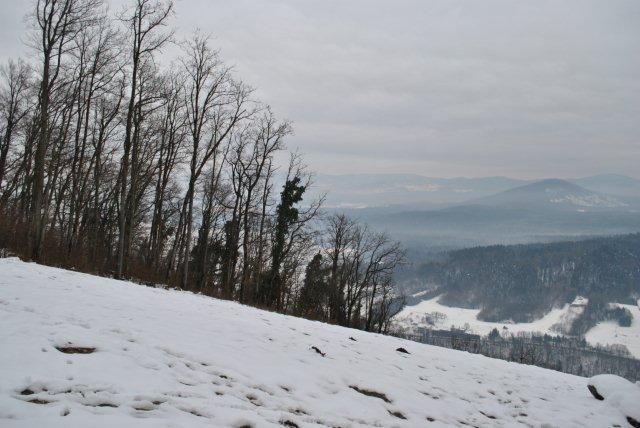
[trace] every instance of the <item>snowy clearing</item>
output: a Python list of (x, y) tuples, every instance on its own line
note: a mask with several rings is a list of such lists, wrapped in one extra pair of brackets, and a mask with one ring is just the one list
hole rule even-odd
[(626, 308), (630, 311), (633, 317), (631, 326), (627, 327), (620, 327), (616, 322), (610, 321), (600, 323), (588, 331), (585, 337), (590, 344), (624, 344), (635, 358), (640, 358), (640, 300), (637, 305), (631, 305), (613, 304), (614, 306)]
[[(163, 290), (7, 259), (0, 259), (0, 422), (1, 426), (94, 427), (176, 427), (189, 426), (264, 427), (268, 426), (329, 427), (523, 426), (536, 427), (629, 426), (619, 408), (595, 399), (587, 389), (587, 379), (542, 369), (270, 313), (228, 302), (176, 291)], [(402, 346), (410, 353), (395, 351)]]
[[(487, 335), (493, 328), (497, 328), (500, 332), (507, 331), (513, 334), (520, 332), (538, 332), (544, 334), (557, 335), (568, 329), (575, 318), (581, 314), (587, 302), (584, 298), (578, 297), (571, 305), (567, 304), (560, 308), (555, 308), (540, 319), (529, 323), (507, 323), (487, 322), (476, 319), (480, 309), (467, 309), (446, 306), (438, 303), (439, 296), (422, 302), (415, 305), (406, 307), (397, 317), (395, 322), (399, 327), (411, 330), (417, 327), (426, 327), (424, 320), (425, 315), (437, 312), (447, 316), (435, 319), (435, 324), (431, 328), (448, 330), (453, 326), (461, 328), (468, 323), (470, 333), (482, 335)], [(640, 310), (639, 306), (614, 304), (617, 306), (629, 309), (633, 317), (632, 325), (628, 327), (620, 327), (616, 322), (603, 322), (590, 329), (584, 338), (592, 345), (607, 345), (620, 344), (625, 345), (635, 358), (640, 358)]]
[(479, 309), (470, 309), (451, 307), (443, 305), (438, 302), (440, 296), (423, 301), (415, 305), (406, 307), (397, 317), (397, 324), (404, 327), (412, 328), (425, 325), (423, 321), (425, 315), (437, 312), (444, 314), (447, 318), (439, 318), (433, 327), (437, 329), (449, 329), (452, 325), (459, 329), (468, 323), (470, 333), (486, 335), (495, 327), (500, 331), (506, 330), (513, 334), (520, 332), (539, 332), (554, 335), (560, 334), (556, 327), (571, 323), (584, 309), (585, 299), (579, 298), (571, 305), (567, 304), (562, 308), (555, 308), (539, 320), (528, 323), (509, 323), (489, 322), (478, 320)]

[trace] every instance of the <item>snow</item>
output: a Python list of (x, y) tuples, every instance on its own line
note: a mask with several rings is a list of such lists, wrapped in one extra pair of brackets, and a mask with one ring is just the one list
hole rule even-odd
[[(468, 332), (481, 335), (487, 335), (493, 328), (514, 334), (521, 332), (538, 332), (543, 334), (556, 335), (567, 333), (572, 323), (583, 311), (589, 300), (578, 295), (572, 304), (567, 304), (560, 308), (553, 309), (542, 318), (529, 323), (486, 322), (476, 319), (480, 309), (467, 309), (446, 306), (438, 303), (439, 296), (407, 307), (397, 316), (396, 325), (405, 329), (414, 330), (418, 327), (426, 327), (424, 320), (425, 315), (438, 312), (447, 316), (440, 319), (430, 328), (448, 330), (453, 326), (457, 328), (463, 328), (467, 323), (469, 328)], [(592, 345), (611, 345), (618, 344), (625, 345), (631, 354), (636, 358), (640, 358), (640, 300), (638, 305), (627, 305), (612, 303), (611, 305), (629, 309), (633, 317), (632, 326), (623, 328), (613, 321), (601, 322), (587, 332), (585, 339)]]
[[(271, 313), (229, 302), (172, 290), (164, 290), (27, 263), (14, 259), (0, 259), (0, 426), (7, 427), (243, 427), (295, 426), (304, 427), (368, 427), (485, 426), (508, 427), (520, 423), (526, 426), (567, 427), (628, 425), (620, 409), (604, 401), (595, 400), (587, 390), (587, 379), (542, 369)], [(95, 352), (80, 354), (59, 352), (66, 347), (95, 348)], [(325, 358), (312, 349), (313, 345), (326, 354)], [(403, 346), (410, 354), (395, 351)]]
[(610, 208), (625, 207), (629, 205), (623, 203), (612, 197), (605, 197), (595, 194), (590, 194), (588, 195), (563, 195), (562, 197), (550, 199), (550, 202), (559, 204), (566, 203), (583, 207), (603, 207)]
[(589, 381), (589, 385), (593, 386), (601, 397), (612, 406), (618, 408), (623, 414), (640, 422), (640, 385), (634, 384), (625, 379), (615, 375), (604, 374), (592, 377)]
[(626, 346), (632, 355), (636, 358), (640, 358), (640, 300), (637, 305), (610, 304), (611, 305), (628, 309), (631, 313), (633, 317), (631, 326), (627, 327), (620, 327), (617, 323), (612, 321), (602, 322), (598, 324), (587, 332), (585, 336), (589, 343), (606, 345), (617, 344), (622, 344)]
[(411, 296), (412, 297), (419, 297), (425, 295), (430, 291), (428, 290), (423, 290), (425, 291), (421, 291), (416, 293)]
[(583, 311), (587, 301), (585, 298), (578, 296), (572, 304), (567, 304), (560, 308), (553, 309), (542, 318), (528, 323), (489, 322), (478, 320), (479, 309), (469, 309), (445, 306), (438, 302), (440, 296), (433, 298), (405, 308), (398, 314), (396, 324), (402, 327), (412, 329), (420, 326), (425, 327), (424, 316), (436, 312), (446, 315), (446, 318), (441, 318), (431, 327), (435, 329), (449, 329), (453, 326), (460, 329), (467, 324), (469, 328), (468, 332), (481, 335), (487, 335), (495, 328), (502, 332), (507, 331), (513, 334), (521, 332), (537, 332), (557, 335), (568, 328), (573, 320)]

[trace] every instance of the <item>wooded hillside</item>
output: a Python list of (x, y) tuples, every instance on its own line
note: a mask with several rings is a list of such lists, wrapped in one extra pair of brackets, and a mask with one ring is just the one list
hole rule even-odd
[(480, 319), (488, 321), (498, 321), (512, 319), (517, 322), (527, 322), (541, 317), (555, 306), (571, 303), (577, 296), (587, 297), (590, 301), (587, 313), (595, 312), (600, 313), (593, 319), (605, 317), (624, 318), (621, 314), (603, 314), (607, 310), (603, 302), (635, 303), (640, 296), (640, 233), (613, 237), (591, 239), (583, 241), (525, 245), (480, 247), (450, 252), (440, 261), (426, 264), (418, 268), (415, 274), (423, 281), (438, 287), (443, 295), (440, 303), (462, 307), (481, 308)]

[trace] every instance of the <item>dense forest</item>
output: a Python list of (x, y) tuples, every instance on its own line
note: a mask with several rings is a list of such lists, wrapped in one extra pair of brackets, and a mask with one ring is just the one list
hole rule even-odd
[[(392, 272), (404, 256), (399, 244), (342, 215), (321, 216), (322, 198), (308, 199), (312, 177), (299, 153), (287, 153), (285, 142), (293, 127), (255, 97), (255, 91), (224, 63), (208, 37), (196, 31), (189, 40), (178, 40), (170, 26), (175, 7), (169, 0), (131, 0), (127, 8), (112, 14), (102, 0), (36, 0), (28, 20), (29, 56), (2, 64), (0, 80), (0, 245), (25, 259), (124, 279), (163, 284), (278, 311), (375, 331), (384, 331), (391, 316)], [(164, 53), (170, 48), (180, 53), (170, 63)]]
[(527, 322), (541, 317), (553, 308), (571, 302), (579, 295), (590, 300), (581, 321), (575, 326), (575, 334), (582, 333), (599, 321), (613, 318), (623, 325), (629, 322), (629, 314), (622, 310), (609, 309), (606, 303), (613, 302), (635, 304), (640, 295), (640, 233), (613, 237), (589, 239), (583, 241), (525, 245), (480, 247), (455, 251), (446, 254), (439, 260), (422, 265), (412, 272), (424, 284), (429, 284), (430, 292), (421, 298), (442, 294), (440, 302), (452, 306), (481, 309), (479, 318), (486, 321), (501, 321), (509, 319), (519, 322)]

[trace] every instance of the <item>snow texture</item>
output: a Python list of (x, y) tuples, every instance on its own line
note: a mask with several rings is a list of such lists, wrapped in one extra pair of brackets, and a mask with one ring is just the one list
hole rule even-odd
[[(583, 427), (628, 426), (622, 411), (607, 400), (597, 401), (587, 389), (587, 379), (542, 369), (271, 313), (233, 303), (177, 291), (157, 289), (8, 259), (0, 260), (0, 427), (277, 427), (399, 427), (478, 426)], [(410, 353), (397, 352), (402, 347)]]
[(626, 416), (634, 419), (640, 422), (640, 386), (618, 376), (614, 375), (605, 374), (592, 377), (589, 381), (589, 385), (595, 388), (598, 394), (608, 403), (612, 406), (618, 408)]

